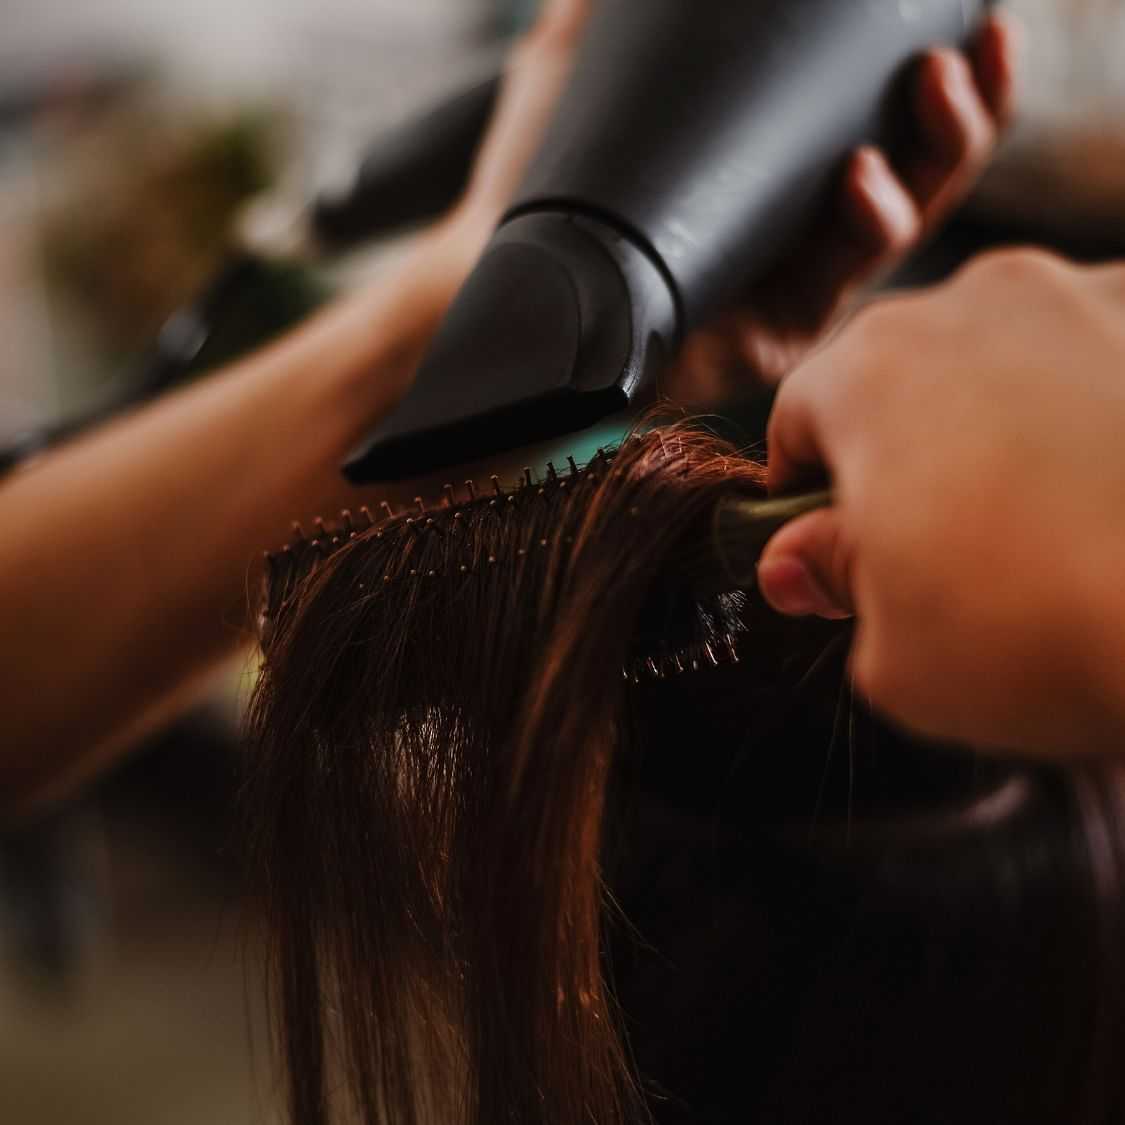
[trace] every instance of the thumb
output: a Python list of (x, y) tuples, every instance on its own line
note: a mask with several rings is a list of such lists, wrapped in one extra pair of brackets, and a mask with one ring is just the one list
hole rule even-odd
[(818, 616), (830, 619), (842, 619), (854, 615), (851, 575), (853, 552), (845, 533), (841, 512), (836, 508), (826, 508), (805, 515), (788, 524), (774, 536), (761, 556), (758, 571), (759, 588), (767, 602), (780, 613), (793, 617)]

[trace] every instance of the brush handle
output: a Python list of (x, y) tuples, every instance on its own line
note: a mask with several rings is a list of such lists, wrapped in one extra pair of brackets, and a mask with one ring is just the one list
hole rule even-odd
[(762, 553), (769, 541), (784, 526), (803, 515), (833, 506), (833, 494), (828, 490), (764, 500), (739, 499), (720, 503), (716, 509), (713, 525), (713, 544), (716, 556), (732, 589), (750, 588), (756, 585), (756, 569)]

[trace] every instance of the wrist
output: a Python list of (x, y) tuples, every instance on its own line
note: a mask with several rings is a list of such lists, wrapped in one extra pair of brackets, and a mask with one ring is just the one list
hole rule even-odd
[(324, 418), (336, 458), (347, 454), (355, 443), (395, 407), (408, 390), (416, 370), (449, 307), (475, 263), (482, 240), (469, 224), (451, 216), (417, 236), (401, 256), (371, 283), (336, 302), (297, 333), (289, 379), (295, 393), (316, 396), (315, 415)]
[(431, 252), (437, 257), (442, 257), (458, 276), (457, 290), (479, 260), (499, 223), (501, 215), (493, 209), (480, 206), (470, 197), (466, 197), (430, 229), (423, 238), (431, 243)]

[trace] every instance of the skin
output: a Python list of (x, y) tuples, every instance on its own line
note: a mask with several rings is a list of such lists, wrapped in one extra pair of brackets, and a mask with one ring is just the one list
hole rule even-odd
[[(35, 461), (0, 484), (0, 523), (16, 530), (0, 555), (0, 636), (20, 639), (0, 649), (0, 795), (13, 815), (68, 792), (199, 698), (218, 668), (248, 643), (247, 592), (255, 588), (262, 552), (288, 540), (290, 523), (386, 499), (388, 488), (366, 495), (344, 485), (337, 467), (359, 438), (400, 401), (421, 354), (523, 175), (569, 73), (588, 12), (589, 0), (551, 0), (537, 26), (512, 55), (504, 96), (464, 198), (452, 213), (418, 238), (406, 260), (381, 280), (315, 317), (281, 341), (205, 381)], [(916, 86), (919, 146), (898, 172), (874, 149), (857, 153), (848, 165), (839, 197), (809, 242), (730, 319), (690, 344), (680, 371), (686, 399), (703, 392), (714, 375), (713, 349), (721, 348), (766, 378), (777, 378), (801, 356), (865, 279), (910, 248), (964, 191), (990, 150), (1011, 98), (1012, 31), (1001, 19), (986, 27), (970, 60), (952, 51), (936, 51), (921, 61)]]
[(888, 300), (868, 310), (782, 385), (770, 427), (770, 483), (777, 491), (797, 487), (812, 473), (831, 475), (837, 504), (786, 526), (767, 547), (758, 569), (762, 591), (784, 613), (858, 617), (852, 660), (856, 684), (881, 710), (922, 734), (987, 748), (1043, 754), (1118, 749), (1125, 722), (1125, 602), (1121, 580), (1125, 564), (1125, 266), (1083, 269), (1039, 251), (1019, 250), (987, 255), (932, 292)]

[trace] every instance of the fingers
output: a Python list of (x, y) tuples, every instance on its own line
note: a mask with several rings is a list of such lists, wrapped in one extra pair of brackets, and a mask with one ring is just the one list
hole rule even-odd
[(993, 151), (1001, 131), (1012, 116), (1016, 94), (1020, 30), (1017, 21), (1000, 13), (987, 20), (969, 55), (948, 47), (929, 51), (920, 65), (916, 90), (916, 113), (923, 145), (916, 156), (903, 163), (902, 175), (925, 218), (925, 226), (932, 227), (964, 195)]
[(838, 492), (849, 484), (840, 473), (857, 431), (863, 431), (886, 399), (881, 382), (885, 377), (887, 348), (897, 357), (913, 344), (909, 325), (905, 337), (901, 324), (906, 298), (877, 303), (852, 320), (830, 343), (809, 358), (781, 386), (773, 405), (767, 433), (768, 455), (767, 482), (771, 495), (785, 494), (813, 481), (822, 487), (827, 478)]
[(818, 356), (806, 362), (799, 373), (800, 377), (783, 383), (774, 404), (769, 423), (767, 441), (769, 451), (767, 483), (772, 495), (794, 490), (802, 475), (814, 471), (822, 478), (827, 467), (821, 440), (817, 408), (839, 387), (818, 377), (817, 365), (822, 357)]
[(919, 138), (914, 156), (904, 159), (897, 173), (879, 149), (860, 149), (849, 166), (845, 187), (845, 216), (851, 236), (866, 248), (866, 258), (854, 262), (858, 281), (909, 250), (962, 197), (981, 170), (996, 145), (1001, 128), (1011, 116), (1015, 95), (1019, 26), (1007, 16), (991, 17), (980, 33), (970, 56), (952, 48), (938, 48), (926, 54), (919, 65), (915, 88), (915, 114)]
[(904, 180), (930, 225), (956, 201), (961, 197), (986, 160), (997, 139), (999, 126), (987, 107), (968, 59), (959, 51), (943, 48), (930, 52), (921, 63), (918, 76), (916, 114), (921, 140), (920, 154), (904, 162)]
[(922, 234), (922, 216), (917, 203), (881, 151), (873, 147), (865, 147), (855, 153), (846, 171), (845, 192), (846, 217), (851, 227), (864, 243), (872, 263), (900, 254), (912, 247)]
[(992, 15), (982, 30), (973, 53), (974, 66), (980, 90), (994, 119), (1001, 128), (1011, 121), (1018, 98), (1019, 59), (1022, 52), (1022, 25), (1013, 17), (1003, 12)]
[(919, 65), (915, 89), (915, 112), (920, 139), (915, 154), (902, 162), (902, 179), (924, 216), (926, 227), (932, 227), (965, 193), (979, 173), (996, 145), (1001, 130), (1011, 117), (1015, 96), (1019, 31), (1017, 23), (1007, 16), (994, 15), (986, 22), (969, 54), (946, 46), (927, 52)]
[(765, 598), (777, 611), (789, 616), (818, 616), (834, 620), (850, 617), (854, 612), (851, 577), (853, 554), (845, 535), (840, 513), (833, 509), (824, 509), (799, 518), (781, 530), (766, 547), (759, 564), (758, 573), (759, 588)]
[[(823, 328), (848, 292), (871, 278), (896, 259), (906, 254), (922, 236), (923, 218), (910, 193), (880, 150), (868, 145), (856, 151), (846, 167), (840, 202), (820, 219), (788, 262), (782, 265), (751, 297), (742, 315), (742, 353), (752, 369), (770, 381), (776, 381), (800, 359), (803, 346)], [(793, 330), (794, 342), (782, 332), (762, 331), (772, 321), (775, 327), (783, 325)]]
[(948, 47), (929, 52), (920, 63), (914, 88), (917, 139), (913, 151), (893, 166), (882, 151), (872, 147), (857, 150), (846, 169), (840, 203), (829, 211), (767, 289), (788, 294), (790, 306), (799, 304), (803, 317), (784, 317), (813, 336), (857, 287), (866, 283), (904, 257), (967, 191), (992, 151), (1001, 128), (1011, 114), (1015, 95), (1019, 26), (1005, 16), (994, 16), (984, 25), (970, 56)]
[(871, 279), (891, 263), (904, 256), (922, 238), (925, 220), (916, 201), (880, 149), (866, 145), (854, 153), (845, 172), (841, 222), (844, 229), (830, 241), (821, 258), (822, 304), (836, 303), (846, 291)]

